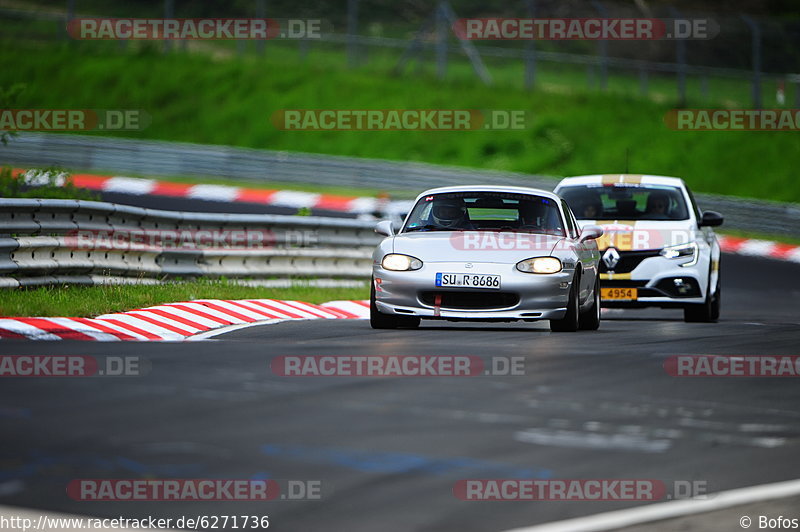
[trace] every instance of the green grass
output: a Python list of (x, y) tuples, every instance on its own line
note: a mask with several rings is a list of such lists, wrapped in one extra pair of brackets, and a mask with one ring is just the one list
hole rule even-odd
[(304, 286), (284, 288), (245, 287), (226, 281), (201, 280), (188, 282), (154, 285), (61, 286), (16, 290), (0, 290), (0, 316), (48, 316), (89, 317), (167, 303), (197, 299), (286, 299), (317, 303), (340, 299), (351, 300), (369, 298), (369, 289), (365, 288), (323, 288)]
[[(95, 200), (99, 199), (99, 194), (88, 190), (77, 188), (70, 182), (69, 173), (62, 173), (62, 168), (54, 167), (39, 169), (39, 176), (37, 180), (37, 186), (33, 188), (26, 187), (21, 172), (14, 173), (10, 167), (2, 167), (0, 171), (0, 197), (7, 198), (32, 198), (55, 199), (74, 199)], [(59, 175), (63, 175), (64, 182), (59, 181)]]
[[(477, 82), (463, 62), (453, 64), (445, 81), (436, 80), (429, 68), (393, 75), (391, 56), (381, 59), (377, 50), (363, 66), (349, 72), (344, 66), (344, 55), (335, 47), (314, 44), (305, 58), (300, 60), (296, 44), (269, 42), (267, 55), (217, 56), (204, 53), (177, 53), (164, 56), (147, 47), (122, 53), (104, 43), (94, 49), (92, 43), (50, 44), (43, 50), (5, 43), (6, 50), (0, 56), (0, 87), (21, 81), (27, 84), (17, 103), (20, 108), (50, 108), (145, 109), (153, 118), (147, 130), (118, 134), (132, 137), (427, 162), (558, 176), (591, 173), (618, 173), (627, 169), (632, 172), (683, 176), (696, 191), (800, 202), (800, 182), (794, 177), (800, 161), (796, 132), (675, 132), (665, 127), (662, 117), (674, 104), (667, 93), (675, 95), (673, 81), (663, 81), (670, 89), (660, 101), (637, 98), (638, 81), (616, 77), (610, 84), (626, 91), (610, 90), (605, 94), (578, 88), (585, 85), (585, 71), (541, 65), (541, 87), (531, 93), (522, 89), (519, 64), (491, 67), (497, 86), (488, 88)], [(523, 109), (532, 117), (527, 129), (514, 131), (377, 131), (278, 131), (269, 120), (278, 109), (368, 109), (421, 108), (472, 109)], [(729, 101), (746, 104), (746, 87), (736, 87), (735, 94), (710, 102), (720, 106)], [(650, 80), (654, 93), (662, 81)], [(562, 82), (550, 87), (548, 78)]]

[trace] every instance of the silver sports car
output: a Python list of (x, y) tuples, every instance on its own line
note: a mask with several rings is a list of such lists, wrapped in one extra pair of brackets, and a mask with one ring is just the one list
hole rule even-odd
[(378, 329), (419, 326), (420, 319), (471, 320), (486, 321), (549, 320), (552, 331), (596, 330), (599, 326), (600, 316), (598, 273), (600, 255), (595, 241), (604, 231), (598, 226), (588, 226), (580, 229), (568, 205), (556, 194), (531, 188), (491, 186), (460, 186), (431, 189), (418, 196), (412, 209), (396, 234), (391, 220), (378, 223), (376, 232), (386, 236), (373, 253), (373, 276), (371, 286), (371, 326)]

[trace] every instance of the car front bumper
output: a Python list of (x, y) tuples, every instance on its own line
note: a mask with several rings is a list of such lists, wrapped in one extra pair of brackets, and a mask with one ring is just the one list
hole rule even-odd
[[(708, 286), (709, 260), (700, 260), (692, 266), (680, 266), (681, 262), (661, 257), (653, 257), (644, 260), (629, 273), (615, 274), (605, 273), (601, 274), (600, 283), (601, 288), (636, 288), (640, 296), (634, 301), (601, 299), (601, 306), (609, 308), (638, 308), (651, 306), (667, 308), (683, 307), (687, 305), (704, 303)], [(682, 280), (683, 285), (693, 288), (684, 293), (674, 284), (677, 279)]]
[[(472, 268), (465, 268), (464, 262), (426, 262), (420, 270), (398, 272), (386, 270), (379, 265), (373, 265), (373, 276), (375, 285), (376, 307), (382, 313), (435, 319), (472, 320), (521, 320), (560, 319), (565, 315), (569, 292), (573, 276), (573, 270), (566, 270), (553, 274), (530, 274), (519, 272), (514, 265), (493, 263), (472, 263)], [(501, 275), (500, 289), (440, 287), (435, 286), (436, 273), (490, 274)], [(482, 305), (487, 308), (464, 308), (469, 305), (448, 306), (447, 301), (456, 297), (471, 300), (477, 307)], [(511, 303), (492, 304), (491, 300), (500, 299), (501, 294), (507, 299), (514, 299)], [(432, 293), (441, 295), (442, 303), (437, 307), (431, 300)]]

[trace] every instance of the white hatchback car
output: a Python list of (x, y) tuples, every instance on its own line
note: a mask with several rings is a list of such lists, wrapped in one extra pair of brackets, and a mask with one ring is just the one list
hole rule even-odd
[(678, 178), (646, 175), (613, 174), (573, 177), (562, 180), (555, 190), (570, 206), (581, 226), (598, 225), (604, 228), (604, 236), (597, 241), (602, 257), (600, 268), (601, 299), (603, 307), (632, 308), (651, 306), (683, 309), (686, 322), (715, 321), (719, 318), (721, 299), (720, 270), (720, 247), (712, 227), (721, 225), (724, 217), (713, 211), (700, 212), (692, 195), (683, 180)]

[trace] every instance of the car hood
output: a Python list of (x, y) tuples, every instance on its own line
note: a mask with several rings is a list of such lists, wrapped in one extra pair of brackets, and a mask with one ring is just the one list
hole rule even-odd
[(554, 248), (564, 238), (548, 235), (524, 233), (485, 231), (432, 231), (424, 232), (401, 233), (393, 238), (393, 252), (414, 256), (425, 262), (451, 262), (458, 261), (504, 263), (515, 263), (530, 257), (550, 255)]
[(603, 228), (604, 234), (597, 241), (599, 250), (602, 251), (610, 247), (614, 247), (621, 251), (637, 251), (661, 249), (666, 246), (677, 245), (696, 240), (697, 227), (691, 220), (661, 220), (599, 220), (595, 221), (587, 220), (581, 220), (578, 224), (582, 227), (589, 225), (597, 225)]

